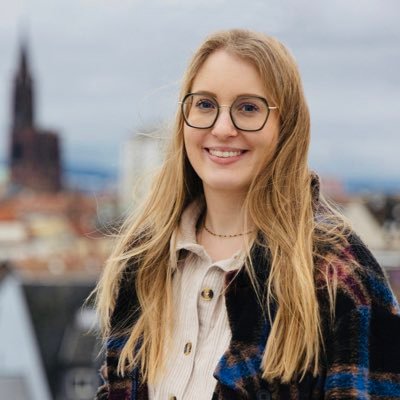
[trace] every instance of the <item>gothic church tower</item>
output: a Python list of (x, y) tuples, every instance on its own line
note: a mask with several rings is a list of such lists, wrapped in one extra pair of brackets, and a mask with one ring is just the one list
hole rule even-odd
[(46, 130), (38, 129), (35, 122), (34, 95), (34, 84), (29, 64), (27, 43), (23, 41), (20, 48), (19, 63), (14, 80), (12, 103), (12, 115), (9, 158), (10, 176), (10, 183), (15, 186), (23, 188), (29, 188), (36, 191), (55, 192), (61, 190), (61, 167), (59, 138), (57, 134)]
[(17, 131), (27, 127), (33, 127), (34, 123), (33, 119), (34, 115), (33, 92), (33, 81), (29, 70), (27, 48), (25, 41), (21, 45), (20, 52), (19, 65), (15, 77), (13, 99), (13, 131)]

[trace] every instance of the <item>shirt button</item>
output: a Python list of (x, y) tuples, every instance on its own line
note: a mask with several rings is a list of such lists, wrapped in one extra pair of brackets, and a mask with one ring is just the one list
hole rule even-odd
[(187, 342), (185, 345), (184, 349), (184, 353), (185, 355), (189, 355), (191, 352), (192, 347), (192, 343), (191, 342)]
[(169, 396), (169, 399), (167, 400), (177, 400), (177, 397), (175, 396)]
[(213, 298), (214, 294), (212, 290), (212, 289), (207, 288), (202, 290), (201, 295), (203, 299), (209, 301)]

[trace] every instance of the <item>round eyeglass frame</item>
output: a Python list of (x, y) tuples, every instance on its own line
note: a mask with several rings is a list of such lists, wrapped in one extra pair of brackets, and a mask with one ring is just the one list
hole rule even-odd
[[(217, 106), (217, 112), (215, 118), (212, 123), (208, 126), (204, 127), (198, 127), (190, 124), (186, 117), (184, 109), (186, 99), (194, 95), (200, 95), (204, 93), (187, 93), (181, 101), (177, 102), (181, 105), (181, 111), (185, 122), (187, 126), (197, 129), (209, 129), (214, 126), (219, 116), (220, 110), (221, 108), (225, 107), (229, 108), (229, 112), (232, 123), (237, 130), (248, 132), (256, 132), (262, 130), (266, 124), (270, 113), (270, 110), (274, 110), (279, 108), (276, 106), (269, 106), (267, 101), (264, 97), (258, 96), (240, 96), (230, 105), (219, 105), (218, 101), (214, 97), (210, 96), (215, 102)], [(266, 106), (268, 111), (265, 119), (263, 123), (260, 128), (256, 129), (243, 129), (237, 126), (232, 114), (232, 106), (238, 99), (243, 97), (244, 98), (255, 98), (259, 99), (264, 102)]]

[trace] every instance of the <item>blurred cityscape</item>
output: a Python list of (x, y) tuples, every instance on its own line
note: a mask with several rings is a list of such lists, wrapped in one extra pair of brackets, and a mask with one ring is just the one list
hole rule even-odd
[[(94, 398), (99, 381), (97, 371), (102, 360), (100, 346), (96, 336), (96, 319), (93, 309), (82, 305), (94, 286), (112, 245), (112, 236), (120, 224), (123, 214), (133, 203), (133, 187), (145, 188), (137, 183), (144, 171), (150, 171), (161, 162), (160, 146), (147, 134), (135, 135), (124, 144), (121, 156), (121, 167), (117, 178), (97, 171), (66, 169), (63, 165), (63, 148), (60, 134), (39, 126), (35, 118), (35, 88), (30, 66), (30, 49), (22, 40), (12, 85), (10, 131), (5, 133), (9, 138), (8, 160), (4, 163), (0, 191), (0, 330), (0, 399), (85, 400)], [(332, 177), (322, 177), (322, 191), (336, 202), (383, 266), (396, 294), (400, 298), (400, 190), (368, 192), (351, 191), (346, 184)]]

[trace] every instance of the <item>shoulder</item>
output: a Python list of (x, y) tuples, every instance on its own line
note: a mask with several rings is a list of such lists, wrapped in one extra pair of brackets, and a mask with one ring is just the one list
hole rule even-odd
[(139, 303), (136, 290), (136, 276), (138, 263), (136, 259), (131, 259), (122, 272), (119, 282), (115, 304), (111, 317), (110, 326), (111, 324), (111, 332), (118, 332), (125, 331), (134, 325), (140, 313)]
[(399, 344), (400, 332), (400, 308), (382, 268), (366, 245), (355, 233), (351, 232), (347, 238), (347, 243), (341, 248), (335, 247), (325, 253), (325, 266), (323, 261), (317, 266), (319, 278), (322, 282), (323, 271), (331, 271), (324, 276), (328, 278), (328, 283), (336, 286), (334, 317), (329, 317), (329, 311), (327, 290), (320, 285), (318, 291), (324, 334), (324, 364), (326, 369), (325, 390), (327, 398), (373, 398), (380, 396), (389, 399), (400, 399), (400, 348)]
[(370, 295), (371, 304), (378, 306), (392, 308), (392, 311), (400, 314), (399, 305), (388, 283), (387, 277), (381, 266), (368, 248), (354, 232), (349, 237), (349, 244), (347, 251), (352, 258), (359, 264), (359, 268), (356, 269), (356, 274), (359, 275)]
[(316, 274), (317, 286), (323, 293), (323, 288), (326, 287), (326, 281), (336, 287), (336, 312), (340, 315), (356, 308), (364, 307), (378, 309), (387, 312), (391, 314), (400, 316), (400, 307), (391, 289), (385, 273), (383, 269), (367, 246), (356, 233), (350, 232), (347, 236), (347, 244), (339, 246), (327, 246), (323, 254), (318, 257), (318, 261), (316, 265)]
[[(399, 344), (400, 332), (400, 312), (399, 305), (392, 292), (383, 270), (369, 249), (355, 233), (349, 233), (345, 246), (328, 251), (325, 258), (327, 266), (320, 265), (320, 272), (325, 269), (331, 270), (330, 283), (336, 283), (336, 301), (334, 319), (329, 318), (329, 309), (322, 307), (324, 334), (324, 361), (325, 375), (324, 391), (327, 398), (353, 399), (381, 397), (387, 399), (400, 399), (400, 348)], [(319, 298), (329, 298), (326, 294)]]
[(135, 233), (124, 251), (124, 258), (123, 265), (118, 275), (115, 276), (116, 288), (114, 295), (114, 306), (112, 311), (110, 320), (111, 332), (125, 330), (133, 325), (138, 318), (139, 310), (139, 303), (137, 295), (136, 284), (138, 272), (145, 254), (141, 247), (146, 245), (150, 238), (151, 234), (149, 228), (142, 228), (140, 231)]

